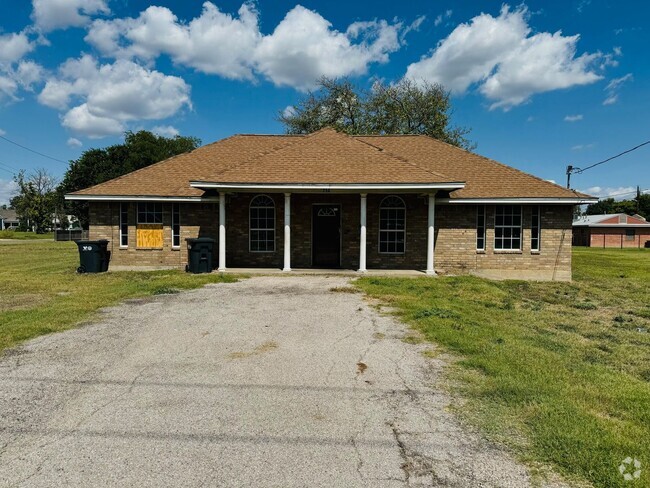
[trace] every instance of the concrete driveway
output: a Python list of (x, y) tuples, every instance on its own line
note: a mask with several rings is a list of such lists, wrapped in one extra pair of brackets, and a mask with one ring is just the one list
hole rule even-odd
[(329, 289), (348, 285), (347, 277), (256, 277), (234, 284), (213, 285), (195, 291), (131, 302), (104, 311), (99, 321), (71, 331), (42, 337), (4, 355), (0, 361), (0, 486), (75, 487), (126, 486), (236, 486), (313, 487), (472, 486), (519, 487), (531, 484), (526, 471), (506, 454), (460, 426), (446, 408), (451, 400), (436, 384), (443, 362), (424, 358), (421, 347), (402, 342), (406, 329), (389, 317), (380, 315), (357, 294), (333, 292)]

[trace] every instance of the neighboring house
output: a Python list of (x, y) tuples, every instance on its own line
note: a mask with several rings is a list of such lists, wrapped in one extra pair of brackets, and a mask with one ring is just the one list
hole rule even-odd
[(236, 135), (95, 186), (65, 196), (70, 200), (89, 201), (90, 239), (109, 238), (113, 265), (184, 266), (187, 261), (186, 238), (201, 236), (217, 239), (216, 262), (219, 268), (341, 268), (358, 270), (375, 269), (412, 269), (450, 273), (473, 273), (497, 277), (570, 280), (571, 276), (571, 230), (574, 205), (597, 201), (592, 198), (426, 136), (406, 135), (384, 136), (349, 136), (327, 128), (308, 135)]
[(16, 230), (19, 226), (19, 220), (16, 214), (16, 211), (12, 209), (0, 209), (0, 230)]
[(640, 215), (631, 216), (622, 213), (618, 214), (584, 215), (573, 221), (573, 245), (577, 246), (627, 248), (635, 248), (650, 247), (650, 224)]

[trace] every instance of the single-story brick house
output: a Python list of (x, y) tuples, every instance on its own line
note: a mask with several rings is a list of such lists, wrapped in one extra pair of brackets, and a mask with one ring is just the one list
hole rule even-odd
[(90, 205), (90, 239), (109, 239), (113, 265), (166, 266), (183, 267), (187, 261), (186, 238), (201, 236), (216, 238), (215, 260), (220, 271), (229, 268), (340, 268), (364, 271), (368, 269), (406, 269), (452, 273), (473, 273), (501, 277), (567, 280), (571, 278), (571, 234), (573, 206), (597, 200), (427, 136), (407, 135), (351, 136), (327, 128), (308, 135), (235, 135), (104, 183), (65, 196), (69, 200), (87, 200)]
[(650, 247), (650, 223), (646, 219), (639, 215), (630, 216), (623, 213), (617, 214), (606, 214), (581, 216), (573, 221), (573, 245), (580, 246), (616, 248), (637, 248)]

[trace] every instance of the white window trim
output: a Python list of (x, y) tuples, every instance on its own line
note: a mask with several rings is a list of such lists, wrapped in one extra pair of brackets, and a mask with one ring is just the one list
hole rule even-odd
[[(406, 238), (407, 221), (406, 216), (406, 205), (403, 198), (397, 195), (388, 195), (382, 199), (379, 206), (379, 216), (378, 249), (378, 254), (387, 255), (404, 255), (406, 252), (407, 239)], [(404, 209), (404, 230), (382, 230), (381, 225), (381, 212), (383, 208), (388, 209)], [(388, 232), (397, 233), (402, 232), (404, 235), (404, 250), (401, 252), (385, 252), (381, 251), (381, 236), (382, 232)], [(403, 207), (383, 207), (383, 202), (390, 197), (394, 197), (399, 199), (402, 203)]]
[[(475, 242), (476, 246), (476, 251), (480, 252), (482, 253), (486, 251), (487, 234), (486, 229), (487, 231), (487, 220), (486, 205), (477, 205), (476, 214), (476, 238)], [(479, 229), (478, 223), (479, 213), (480, 210), (482, 210), (483, 216), (483, 231), (482, 233), (483, 247), (479, 249), (477, 242), (479, 237), (478, 233)]]
[[(121, 202), (119, 208), (119, 247), (126, 250), (129, 246), (129, 227), (128, 222), (129, 210), (129, 203)], [(123, 230), (123, 225), (126, 225), (126, 235), (124, 235)], [(123, 244), (123, 237), (125, 236), (127, 241), (126, 245)], [(123, 221), (123, 216), (126, 212), (126, 222)]]
[[(264, 194), (257, 194), (250, 200), (249, 209), (249, 236), (248, 240), (249, 244), (249, 253), (265, 253), (267, 254), (276, 252), (276, 230), (277, 226), (276, 221), (276, 207), (274, 199), (268, 195)], [(251, 228), (251, 210), (254, 208), (273, 208), (273, 228)], [(252, 231), (268, 231), (273, 230), (273, 246), (272, 250), (252, 250)], [(273, 203), (273, 207), (252, 206), (253, 202), (260, 197), (266, 197), (270, 199)]]
[[(537, 253), (541, 252), (541, 234), (542, 230), (541, 223), (541, 206), (537, 205), (532, 207), (531, 212), (531, 253)], [(537, 209), (537, 246), (533, 248), (533, 237), (532, 233), (534, 221), (533, 222), (534, 214), (534, 210)]]
[(497, 208), (499, 205), (495, 206), (494, 231), (494, 251), (500, 253), (521, 253), (523, 245), (523, 234), (522, 230), (523, 220), (523, 215), (522, 206), (520, 205), (504, 204), (503, 206), (519, 207), (520, 222), (519, 229), (519, 241), (520, 243), (519, 248), (497, 248), (497, 237), (496, 228), (508, 228), (513, 229), (517, 227), (513, 225), (497, 225), (496, 222), (497, 212)]
[[(180, 249), (181, 245), (181, 220), (180, 203), (175, 202), (171, 204), (171, 237), (172, 249)], [(174, 238), (176, 234), (174, 232), (175, 225), (178, 225), (179, 229), (178, 230), (178, 243), (176, 246), (174, 243)], [(174, 208), (178, 205), (178, 222), (175, 221), (175, 215)]]

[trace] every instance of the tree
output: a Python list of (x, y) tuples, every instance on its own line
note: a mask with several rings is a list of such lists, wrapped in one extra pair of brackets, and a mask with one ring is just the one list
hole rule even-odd
[(301, 134), (310, 133), (327, 126), (349, 134), (416, 134), (427, 135), (451, 144), (470, 150), (476, 146), (465, 137), (471, 131), (467, 128), (450, 126), (452, 111), (449, 93), (441, 84), (419, 83), (404, 79), (391, 86), (377, 81), (370, 90), (363, 90), (355, 86), (348, 80), (339, 80), (323, 77), (319, 82), (319, 89), (315, 92), (311, 92), (297, 104), (279, 114), (279, 119), (285, 126), (286, 132), (290, 134)]
[(124, 143), (99, 149), (95, 148), (85, 151), (77, 160), (71, 161), (69, 166), (57, 191), (59, 207), (78, 218), (82, 227), (87, 228), (89, 220), (88, 213), (88, 206), (86, 202), (64, 201), (64, 195), (85, 188), (104, 182), (179, 154), (187, 152), (197, 148), (201, 142), (198, 138), (192, 137), (177, 136), (170, 138), (156, 135), (147, 131), (140, 131), (135, 133), (126, 131)]
[(630, 215), (638, 214), (650, 220), (650, 194), (643, 194), (639, 192), (636, 198), (627, 200), (616, 200), (613, 198), (602, 199), (595, 203), (588, 205), (585, 211), (586, 215), (610, 214), (623, 213)]
[(19, 189), (19, 194), (11, 199), (10, 204), (15, 209), (20, 221), (25, 225), (31, 227), (36, 233), (43, 233), (49, 230), (52, 226), (52, 220), (55, 213), (56, 187), (56, 178), (44, 169), (38, 169), (26, 177), (25, 172), (21, 171), (14, 177)]

